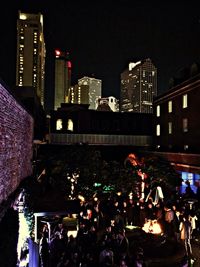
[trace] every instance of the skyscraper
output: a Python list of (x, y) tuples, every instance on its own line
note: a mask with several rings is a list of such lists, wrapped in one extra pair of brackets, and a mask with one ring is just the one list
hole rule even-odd
[(121, 75), (120, 103), (120, 111), (123, 112), (151, 113), (153, 112), (153, 97), (157, 95), (157, 70), (150, 59), (148, 57), (147, 59), (133, 63), (129, 63), (129, 68), (124, 71)]
[(93, 78), (84, 76), (84, 77), (78, 80), (78, 84), (79, 86), (84, 85), (88, 85), (89, 87), (89, 109), (96, 109), (96, 103), (99, 97), (100, 99), (102, 95), (102, 81), (98, 79)]
[(59, 107), (61, 103), (67, 103), (69, 102), (68, 97), (69, 99), (69, 90), (71, 83), (71, 63), (69, 60), (69, 53), (66, 52), (66, 53), (59, 50), (55, 50), (55, 85), (54, 104), (54, 110), (55, 110)]
[(80, 85), (80, 86), (76, 84), (75, 86), (71, 86), (69, 89), (69, 103), (80, 104), (89, 104), (89, 86), (87, 85)]
[(30, 86), (35, 88), (37, 94), (40, 99), (42, 105), (44, 106), (44, 92), (45, 58), (46, 54), (44, 37), (43, 32), (43, 16), (41, 13), (37, 14), (33, 14), (23, 13), (20, 10), (19, 13), (17, 23), (17, 47), (16, 70), (16, 85), (21, 87), (22, 86)]

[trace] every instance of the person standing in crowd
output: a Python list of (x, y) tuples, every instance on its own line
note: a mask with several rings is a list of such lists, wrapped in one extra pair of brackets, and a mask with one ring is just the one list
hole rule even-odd
[(184, 214), (183, 221), (181, 221), (180, 226), (181, 241), (182, 240), (184, 242), (185, 250), (187, 257), (189, 257), (193, 258), (192, 253), (191, 241), (192, 233), (192, 225), (189, 219), (189, 214)]
[(120, 259), (124, 259), (128, 258), (129, 254), (129, 241), (126, 235), (125, 230), (126, 229), (121, 229), (118, 233), (118, 242), (117, 251), (117, 255), (119, 258)]
[(100, 267), (113, 266), (114, 262), (114, 254), (112, 250), (109, 245), (106, 244), (104, 249), (100, 252), (99, 259), (99, 265)]
[(186, 199), (189, 198), (187, 199), (191, 198), (195, 198), (195, 194), (191, 187), (190, 182), (188, 180), (184, 183), (187, 185), (185, 189), (185, 191), (184, 198)]
[(40, 257), (41, 267), (48, 267), (49, 265), (49, 249), (48, 238), (46, 237), (44, 231), (43, 233), (39, 243), (39, 251)]
[(127, 217), (126, 217), (127, 219), (126, 224), (129, 225), (134, 225), (134, 203), (133, 199), (129, 199), (126, 207), (126, 213)]
[(121, 261), (120, 259), (119, 266), (120, 267), (128, 267), (128, 266), (125, 260), (123, 258)]
[(174, 212), (174, 218), (172, 222), (173, 228), (174, 238), (178, 243), (180, 240), (180, 228), (179, 230), (180, 225), (180, 221), (179, 217), (180, 213), (177, 209), (176, 204), (174, 204), (173, 206), (172, 204), (172, 209)]
[(196, 239), (197, 238), (197, 234), (196, 223), (198, 219), (196, 215), (194, 210), (192, 210), (191, 209), (189, 218), (191, 223), (192, 229), (192, 239)]
[(174, 219), (174, 212), (171, 207), (171, 205), (167, 205), (164, 207), (165, 215), (165, 219), (164, 223), (165, 233), (167, 236), (167, 237), (171, 237), (169, 238), (173, 237), (173, 223), (172, 223)]

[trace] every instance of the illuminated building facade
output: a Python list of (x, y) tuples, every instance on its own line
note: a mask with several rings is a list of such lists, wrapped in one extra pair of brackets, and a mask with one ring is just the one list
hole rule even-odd
[(133, 63), (129, 63), (129, 68), (124, 71), (121, 75), (120, 101), (120, 111), (123, 112), (149, 113), (153, 113), (153, 99), (157, 94), (157, 69), (149, 58), (144, 60)]
[(96, 100), (97, 102), (98, 98), (101, 98), (102, 94), (102, 81), (98, 79), (87, 77), (86, 76), (78, 80), (78, 84), (79, 86), (86, 85), (89, 87), (89, 93), (88, 97), (89, 101), (89, 109), (91, 109), (95, 110), (96, 108)]
[(44, 106), (44, 90), (45, 68), (45, 58), (46, 54), (44, 37), (43, 32), (43, 16), (41, 13), (37, 14), (21, 13), (23, 12), (19, 11), (19, 16), (17, 22), (17, 42), (16, 77), (16, 86), (31, 86), (35, 88), (37, 94), (40, 99), (42, 105)]
[(76, 86), (71, 86), (69, 89), (69, 103), (78, 104), (89, 104), (89, 86), (87, 85), (74, 85)]
[(69, 60), (69, 53), (66, 52), (66, 53), (59, 50), (55, 50), (55, 81), (54, 106), (54, 110), (55, 110), (59, 107), (61, 103), (68, 103), (69, 101), (69, 90), (71, 83), (71, 63)]
[(165, 93), (155, 98), (154, 103), (154, 147), (156, 151), (156, 154), (168, 160), (182, 176), (183, 182), (183, 186), (186, 187), (185, 181), (189, 180), (193, 189), (195, 189), (194, 183), (200, 179), (200, 144), (199, 140), (200, 132), (200, 123), (199, 119), (200, 113), (199, 105), (200, 93), (200, 73), (192, 75), (174, 86)]

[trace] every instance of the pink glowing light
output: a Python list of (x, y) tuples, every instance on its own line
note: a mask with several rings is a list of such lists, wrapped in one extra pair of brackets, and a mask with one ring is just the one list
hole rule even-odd
[(72, 67), (71, 61), (67, 61), (67, 67), (70, 68)]

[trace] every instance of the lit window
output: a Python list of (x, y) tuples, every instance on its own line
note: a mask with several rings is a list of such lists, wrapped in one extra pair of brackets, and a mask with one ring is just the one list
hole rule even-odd
[(169, 101), (168, 104), (168, 112), (171, 113), (172, 111), (172, 101)]
[(188, 120), (189, 119), (185, 118), (183, 120), (183, 132), (188, 132)]
[(190, 183), (190, 185), (193, 185), (193, 177), (194, 177), (193, 173), (188, 173), (187, 178), (187, 179)]
[(186, 182), (189, 182), (192, 187), (194, 184), (194, 177), (193, 173), (186, 172), (182, 172), (181, 174), (182, 182), (182, 186), (186, 187)]
[(183, 96), (183, 108), (187, 108), (188, 106), (188, 95), (186, 94), (184, 95)]
[(189, 146), (188, 145), (184, 145), (184, 149), (185, 151), (188, 150)]
[(67, 130), (72, 131), (73, 131), (73, 121), (70, 119), (68, 119)]
[(186, 172), (182, 172), (182, 181), (183, 179), (182, 183), (184, 186), (187, 181), (191, 184), (189, 185), (192, 185), (194, 184), (194, 177), (193, 173)]
[(160, 136), (160, 125), (158, 125), (160, 124), (156, 125), (156, 136)]
[(160, 117), (160, 106), (159, 104), (156, 108), (156, 116), (159, 117)]
[(56, 122), (56, 130), (61, 130), (62, 128), (62, 119), (58, 119)]
[(168, 122), (168, 133), (171, 134), (172, 134), (172, 122)]

